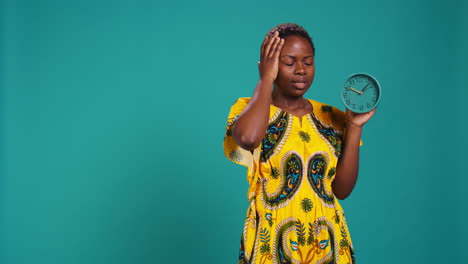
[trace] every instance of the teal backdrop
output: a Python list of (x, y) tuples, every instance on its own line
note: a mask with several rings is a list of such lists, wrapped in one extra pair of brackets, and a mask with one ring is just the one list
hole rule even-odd
[(352, 195), (343, 202), (359, 263), (465, 263), (467, 256), (466, 141), (467, 129), (465, 111), (468, 65), (468, 5), (466, 1), (395, 0), (391, 1), (203, 1), (124, 1), (2, 0), (0, 9), (0, 264), (203, 263), (237, 263), (238, 247), (247, 205), (247, 185), (244, 168), (228, 161), (223, 155), (222, 144), (228, 110), (238, 97), (250, 96), (258, 79), (257, 64), (260, 45), (265, 33), (276, 24), (290, 22), (301, 24), (311, 33), (316, 46), (316, 80), (306, 96), (344, 109), (338, 91), (347, 76), (355, 72), (369, 72), (379, 80), (383, 88), (383, 97), (377, 113), (364, 129), (359, 181)]

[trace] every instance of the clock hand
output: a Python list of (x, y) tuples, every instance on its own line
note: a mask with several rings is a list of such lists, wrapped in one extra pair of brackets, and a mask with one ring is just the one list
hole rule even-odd
[(355, 89), (351, 87), (350, 88), (350, 89), (359, 94), (362, 94), (362, 92)]
[(362, 94), (367, 88), (370, 84), (371, 83), (367, 83), (367, 84), (361, 91)]

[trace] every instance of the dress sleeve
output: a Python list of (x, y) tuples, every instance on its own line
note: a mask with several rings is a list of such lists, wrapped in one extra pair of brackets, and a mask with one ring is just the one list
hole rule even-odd
[(226, 130), (224, 140), (224, 153), (227, 158), (232, 161), (236, 163), (247, 167), (250, 169), (252, 169), (254, 165), (254, 154), (256, 151), (251, 152), (244, 149), (239, 146), (235, 141), (232, 135), (232, 129), (239, 116), (248, 104), (251, 98), (239, 98), (232, 106), (228, 116)]

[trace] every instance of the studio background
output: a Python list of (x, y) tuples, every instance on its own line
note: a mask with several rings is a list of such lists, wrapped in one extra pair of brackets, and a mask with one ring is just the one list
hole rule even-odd
[(222, 145), (227, 114), (232, 103), (239, 97), (250, 96), (258, 79), (257, 63), (262, 39), (271, 27), (284, 22), (295, 22), (308, 29), (316, 45), (316, 79), (306, 96), (344, 109), (338, 92), (345, 79), (353, 72), (369, 72), (379, 80), (383, 89), (383, 97), (377, 113), (364, 129), (359, 180), (353, 194), (343, 203), (359, 263), (456, 263), (466, 258), (466, 166), (467, 129), (463, 106), (467, 96), (465, 77), (468, 71), (468, 6), (466, 1), (397, 0), (393, 1), (179, 1), (175, 2), (145, 1), (52, 1), (2, 0), (0, 9), (0, 264), (35, 263), (236, 263), (243, 222), (248, 204), (245, 168), (232, 163), (223, 156)]

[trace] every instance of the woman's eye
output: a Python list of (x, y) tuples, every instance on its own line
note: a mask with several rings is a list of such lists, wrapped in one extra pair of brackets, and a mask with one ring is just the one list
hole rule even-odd
[(293, 63), (283, 63), (288, 66), (293, 66), (295, 64)]
[(312, 63), (305, 63), (307, 62), (303, 63), (307, 66), (312, 66), (314, 64)]

